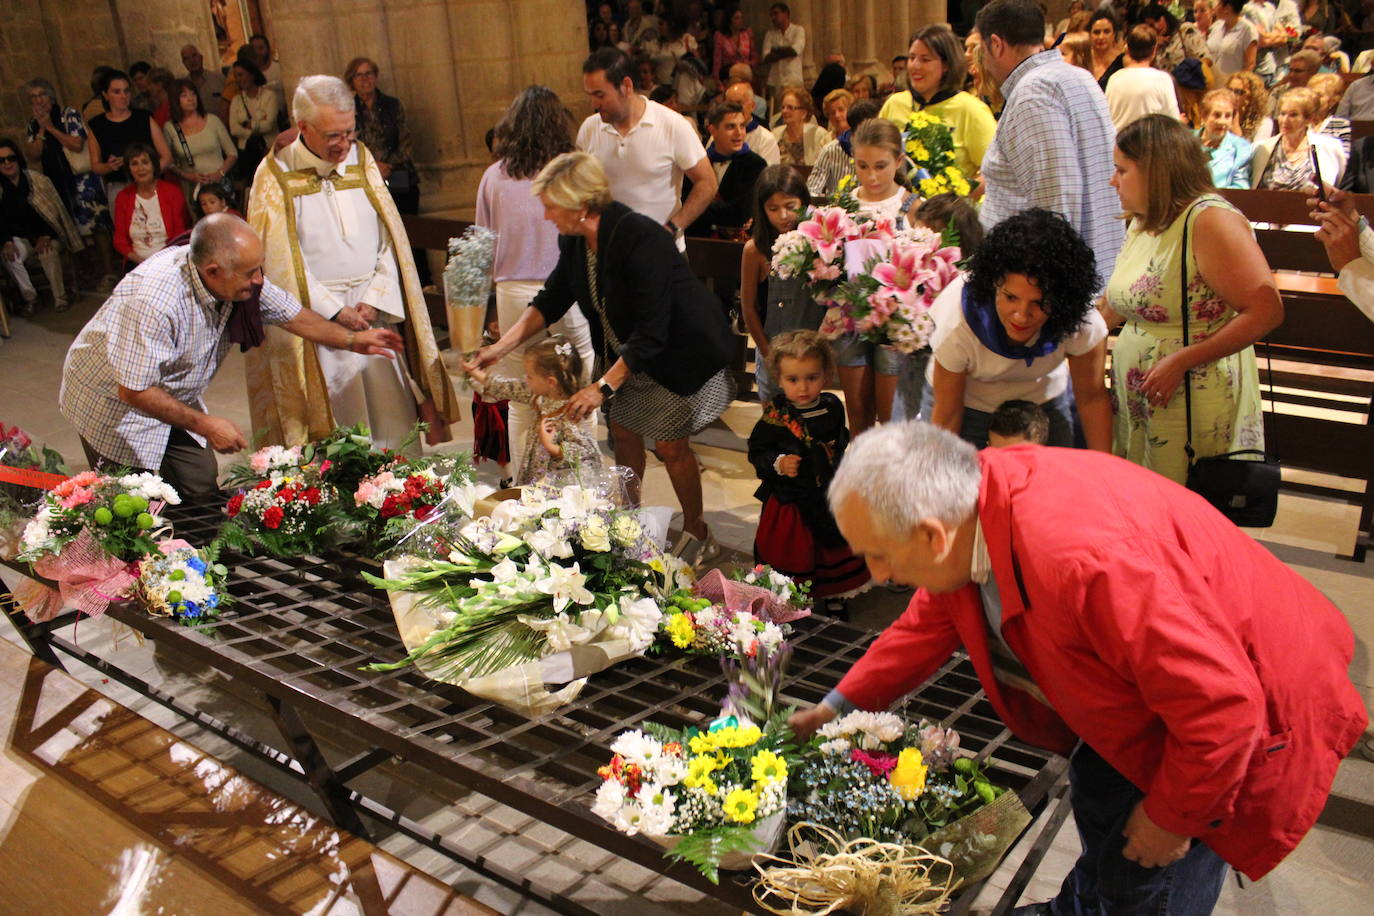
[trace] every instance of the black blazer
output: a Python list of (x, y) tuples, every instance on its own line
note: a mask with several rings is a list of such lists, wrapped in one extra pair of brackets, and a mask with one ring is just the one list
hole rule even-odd
[(1350, 149), (1350, 155), (1344, 172), (1340, 178), (1338, 185), (1339, 190), (1361, 194), (1374, 193), (1374, 137), (1367, 136), (1353, 142)]
[[(693, 236), (710, 236), (717, 227), (738, 229), (744, 227), (752, 216), (754, 200), (754, 188), (760, 174), (767, 166), (766, 161), (752, 150), (733, 159), (721, 179), (715, 196), (703, 212), (686, 230), (686, 234)], [(688, 178), (684, 181), (683, 200), (691, 193), (692, 183)]]
[[(607, 320), (620, 343), (619, 354), (634, 372), (644, 372), (667, 389), (681, 395), (691, 395), (728, 363), (736, 345), (726, 316), (715, 296), (699, 281), (677, 249), (672, 236), (657, 222), (617, 202), (601, 213), (598, 235), (598, 288), (606, 307)], [(574, 303), (582, 303), (597, 354), (609, 365), (618, 357), (606, 339), (588, 285), (585, 240), (579, 236), (559, 236), (559, 261), (532, 303), (548, 325), (561, 318)]]

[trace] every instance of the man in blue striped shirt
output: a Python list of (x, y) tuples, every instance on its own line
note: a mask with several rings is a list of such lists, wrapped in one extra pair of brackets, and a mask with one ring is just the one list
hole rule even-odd
[(1061, 213), (1085, 239), (1096, 255), (1098, 272), (1103, 285), (1110, 276), (1125, 235), (1119, 204), (1111, 186), (1115, 134), (1105, 97), (1089, 72), (1065, 62), (1057, 49), (1043, 50), (1044, 14), (1035, 0), (994, 0), (979, 12), (976, 23), (982, 36), (986, 70), (1000, 83), (1006, 104), (981, 169), (986, 192), (980, 218), (987, 228), (1026, 208), (1039, 207)]

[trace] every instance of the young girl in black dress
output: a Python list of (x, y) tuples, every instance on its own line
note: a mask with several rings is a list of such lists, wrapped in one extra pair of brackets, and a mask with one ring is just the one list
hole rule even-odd
[(811, 581), (813, 597), (824, 600), (827, 613), (843, 614), (843, 600), (867, 588), (870, 578), (865, 564), (850, 551), (830, 512), (825, 494), (849, 440), (843, 403), (823, 388), (835, 375), (835, 360), (827, 342), (816, 331), (798, 330), (777, 334), (768, 353), (769, 371), (782, 393), (764, 404), (762, 415), (749, 437), (749, 458), (762, 482), (756, 494), (764, 503), (755, 542), (755, 559), (795, 579)]

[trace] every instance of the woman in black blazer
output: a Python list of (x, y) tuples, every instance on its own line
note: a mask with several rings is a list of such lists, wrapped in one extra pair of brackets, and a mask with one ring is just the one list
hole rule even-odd
[(643, 477), (646, 459), (643, 438), (653, 439), (683, 510), (683, 536), (675, 550), (691, 562), (702, 563), (718, 553), (704, 521), (699, 465), (688, 438), (719, 417), (733, 398), (733, 384), (726, 370), (735, 342), (718, 300), (700, 283), (676, 248), (673, 237), (655, 221), (611, 200), (607, 178), (598, 160), (581, 151), (553, 158), (532, 184), (559, 236), (560, 261), (521, 318), (496, 343), (479, 350), (464, 370), (490, 366), (536, 332), (562, 317), (575, 302), (583, 304), (597, 356), (596, 381), (574, 394), (567, 407), (575, 420), (603, 408), (613, 435), (616, 462)]

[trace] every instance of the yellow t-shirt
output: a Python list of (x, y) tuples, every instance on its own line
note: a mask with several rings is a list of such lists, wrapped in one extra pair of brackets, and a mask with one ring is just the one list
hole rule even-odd
[[(997, 123), (989, 107), (971, 94), (962, 91), (947, 99), (925, 106), (923, 110), (940, 117), (952, 128), (956, 164), (971, 182), (979, 176), (982, 161), (995, 133)], [(900, 128), (904, 127), (912, 112), (913, 100), (910, 90), (889, 95), (878, 115), (891, 121)]]

